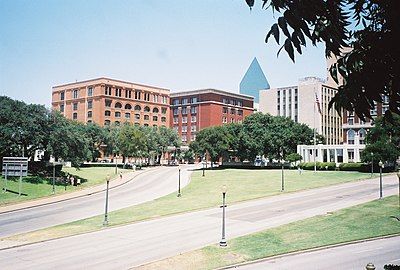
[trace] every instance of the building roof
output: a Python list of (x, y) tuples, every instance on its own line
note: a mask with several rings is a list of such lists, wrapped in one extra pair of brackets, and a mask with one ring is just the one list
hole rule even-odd
[(78, 84), (83, 84), (98, 81), (103, 80), (120, 83), (129, 84), (137, 86), (152, 88), (170, 91), (169, 89), (165, 88), (158, 87), (142, 84), (125, 81), (121, 80), (104, 77), (100, 77), (98, 78), (97, 78), (81, 81), (59, 85), (53, 86), (53, 88), (57, 88), (61, 87), (70, 86)]
[(253, 96), (236, 93), (231, 92), (217, 89), (211, 88), (207, 88), (205, 89), (201, 89), (193, 90), (178, 92), (171, 93), (171, 98), (185, 96), (201, 94), (212, 93), (229, 96), (239, 98), (237, 97), (253, 101), (254, 99), (254, 97)]

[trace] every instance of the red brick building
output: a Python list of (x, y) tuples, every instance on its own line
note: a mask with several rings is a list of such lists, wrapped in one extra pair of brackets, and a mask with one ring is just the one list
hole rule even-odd
[(67, 118), (86, 123), (94, 122), (102, 126), (107, 125), (114, 124), (118, 125), (125, 122), (129, 122), (136, 125), (155, 126), (170, 126), (170, 105), (169, 107), (170, 90), (162, 88), (139, 84), (118, 80), (106, 78), (98, 78), (89, 80), (66, 84), (53, 87), (52, 96), (52, 108), (59, 111)]
[(250, 96), (223, 91), (215, 89), (202, 89), (200, 90), (188, 91), (171, 94), (170, 102), (171, 102), (170, 126), (177, 131), (184, 144), (188, 144), (196, 139), (196, 133), (202, 129), (212, 126), (219, 126), (228, 123), (241, 123), (245, 117), (253, 113), (253, 108), (254, 98)]

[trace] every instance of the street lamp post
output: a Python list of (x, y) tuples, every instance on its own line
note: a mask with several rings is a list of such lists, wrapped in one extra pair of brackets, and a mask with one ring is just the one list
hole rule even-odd
[(225, 200), (226, 199), (227, 187), (224, 185), (222, 188), (222, 203), (223, 201), (222, 208), (222, 236), (221, 240), (219, 244), (222, 247), (226, 247), (227, 245), (226, 239), (225, 236), (225, 209), (226, 205)]
[(103, 225), (106, 226), (108, 225), (108, 199), (109, 187), (110, 175), (107, 175), (106, 180), (106, 198), (105, 209), (105, 213)]
[(384, 167), (384, 165), (382, 161), (379, 161), (380, 173), (380, 198), (381, 200), (383, 196), (382, 195), (383, 191), (382, 193), (382, 170)]
[(398, 178), (399, 182), (399, 187), (398, 191), (399, 195), (399, 210), (400, 208), (400, 169), (397, 173)]
[(284, 190), (284, 163), (285, 162), (281, 161), (281, 192), (285, 191)]
[(205, 162), (203, 159), (202, 163), (203, 167), (202, 168), (202, 177), (206, 176), (205, 175)]
[(181, 167), (182, 166), (178, 165), (178, 192), (177, 197), (181, 197), (181, 188), (180, 190), (181, 182)]
[(52, 189), (52, 194), (55, 194), (55, 164), (53, 161), (53, 174)]
[(374, 171), (374, 167), (373, 169), (374, 164), (373, 160), (374, 162), (373, 157), (374, 159), (374, 154), (375, 153), (371, 152), (371, 156), (372, 160), (371, 165), (371, 178), (373, 177)]

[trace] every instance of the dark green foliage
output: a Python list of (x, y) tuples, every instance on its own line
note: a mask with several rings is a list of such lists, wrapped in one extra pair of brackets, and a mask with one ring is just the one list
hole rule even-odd
[[(328, 170), (333, 171), (331, 170), (336, 170), (336, 163), (334, 162), (316, 162), (316, 169), (319, 170)], [(301, 169), (308, 170), (314, 170), (314, 162), (306, 162), (304, 163), (300, 163), (299, 166)]]
[[(53, 166), (50, 164), (44, 161), (29, 161), (28, 167), (29, 169), (29, 173), (33, 175), (43, 176), (52, 176), (53, 174)], [(60, 164), (56, 164), (58, 165), (55, 165), (55, 170), (56, 176), (61, 176), (62, 174), (62, 167), (64, 167)]]
[[(398, 12), (400, 8), (400, 1), (386, 0), (377, 1), (365, 0), (340, 0), (336, 1), (316, 0), (262, 0), (262, 8), (269, 9), (279, 14), (276, 23), (272, 25), (266, 37), (265, 42), (269, 41), (270, 35), (274, 36), (276, 42), (280, 45), (280, 31), (285, 40), (278, 53), (284, 48), (291, 59), (295, 60), (294, 47), (298, 53), (302, 55), (302, 47), (306, 47), (306, 39), (314, 46), (318, 43), (324, 43), (326, 57), (338, 57), (337, 63), (332, 66), (330, 70), (332, 78), (341, 84), (338, 92), (330, 103), (340, 112), (344, 109), (354, 112), (362, 118), (371, 117), (370, 111), (374, 106), (374, 102), (382, 102), (382, 95), (388, 96), (390, 100), (390, 111), (399, 114), (400, 110), (400, 48), (397, 43), (400, 35), (400, 25), (398, 21)], [(255, 1), (246, 1), (248, 6), (253, 7)], [(343, 77), (343, 81), (339, 82), (338, 77), (339, 73)], [(351, 47), (351, 50), (344, 50), (345, 47)]]
[(397, 265), (389, 264), (384, 266), (384, 270), (400, 270), (400, 265)]

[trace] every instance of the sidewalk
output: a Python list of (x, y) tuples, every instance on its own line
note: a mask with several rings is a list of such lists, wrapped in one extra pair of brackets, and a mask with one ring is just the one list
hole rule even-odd
[[(70, 200), (75, 198), (87, 196), (104, 191), (106, 188), (106, 183), (97, 185), (83, 189), (62, 194), (46, 197), (19, 203), (9, 205), (0, 207), (0, 214), (15, 211), (46, 205), (63, 201)], [(116, 176), (110, 180), (109, 188), (111, 189), (120, 186), (129, 182), (135, 178), (139, 175), (155, 168), (146, 169), (148, 168), (137, 171), (134, 171), (122, 174), (122, 178)]]

